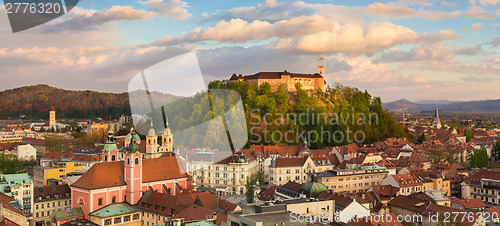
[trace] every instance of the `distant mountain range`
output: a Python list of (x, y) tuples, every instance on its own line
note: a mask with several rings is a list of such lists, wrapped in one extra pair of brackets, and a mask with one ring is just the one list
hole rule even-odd
[(500, 99), (492, 100), (466, 101), (457, 101), (439, 100), (440, 101), (425, 100), (417, 101), (413, 102), (405, 99), (401, 99), (396, 101), (385, 103), (383, 103), (383, 107), (391, 112), (400, 113), (405, 112), (414, 113), (419, 112), (434, 111), (437, 103), (440, 110), (451, 112), (478, 113), (500, 113)]

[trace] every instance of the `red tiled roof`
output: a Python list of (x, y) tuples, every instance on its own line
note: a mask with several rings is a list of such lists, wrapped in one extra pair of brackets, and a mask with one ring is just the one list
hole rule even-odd
[(191, 205), (174, 216), (173, 215), (172, 219), (180, 219), (182, 218), (186, 220), (184, 221), (192, 221), (201, 220), (212, 219), (214, 215), (217, 213), (213, 210), (202, 206), (195, 205)]
[(303, 166), (308, 157), (306, 156), (304, 157), (298, 157), (284, 158), (280, 158), (275, 161), (275, 166), (278, 167), (290, 167), (299, 166)]
[(2, 193), (0, 193), (0, 203), (2, 204), (3, 208), (5, 208), (11, 211), (21, 215), (24, 216), (24, 215), (21, 210), (16, 209), (15, 207), (10, 204), (10, 202), (15, 202), (16, 200)]
[(271, 186), (265, 190), (260, 194), (259, 199), (266, 201), (269, 201), (273, 199), (274, 197), (275, 192), (278, 187), (279, 189), (279, 186)]
[(417, 178), (416, 178), (411, 174), (407, 173), (409, 174), (400, 174), (392, 175), (396, 181), (397, 181), (401, 188), (402, 187), (408, 187), (421, 185)]
[(391, 205), (410, 210), (414, 211), (418, 213), (422, 213), (429, 205), (430, 203), (429, 201), (413, 198), (406, 196), (400, 195), (388, 202), (388, 205)]
[[(125, 184), (122, 178), (124, 174), (124, 161), (118, 161), (116, 162), (104, 162), (95, 164), (83, 175), (74, 183), (71, 186), (87, 189), (94, 189), (108, 187), (121, 186)], [(142, 169), (143, 175), (142, 182), (148, 182), (172, 179), (177, 178), (188, 177), (187, 173), (182, 173), (179, 165), (177, 157), (159, 157), (161, 158), (145, 159), (142, 160), (143, 165)]]
[(34, 190), (34, 202), (44, 201), (56, 199), (60, 199), (71, 198), (71, 191), (70, 187), (66, 184), (62, 184), (60, 185), (50, 185), (39, 187), (35, 187)]
[(394, 198), (399, 190), (399, 188), (391, 186), (392, 185), (376, 185), (372, 187), (375, 193), (377, 193), (382, 200), (390, 200), (393, 196)]
[(459, 202), (467, 209), (482, 208), (487, 207), (487, 203), (486, 205), (481, 199), (477, 198), (474, 198), (470, 199), (465, 199), (457, 200), (457, 202)]
[(479, 185), (481, 179), (487, 179), (500, 180), (500, 172), (490, 171), (485, 170), (480, 172), (479, 172), (466, 178), (464, 181), (465, 182), (469, 184), (474, 184)]
[(320, 199), (329, 200), (333, 200), (335, 201), (335, 205), (338, 205), (345, 208), (346, 207), (354, 201), (350, 198), (345, 196), (339, 195), (333, 193), (327, 192), (329, 193), (325, 193), (320, 196)]

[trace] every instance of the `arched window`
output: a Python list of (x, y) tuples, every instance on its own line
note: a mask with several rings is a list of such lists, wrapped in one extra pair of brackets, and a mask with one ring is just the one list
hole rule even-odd
[(114, 155), (111, 156), (111, 161), (116, 161), (116, 156)]
[(106, 161), (108, 161), (108, 156), (106, 154), (104, 157), (104, 161), (108, 162)]
[(139, 163), (139, 158), (135, 158), (135, 164), (138, 165)]
[(127, 164), (130, 165), (130, 158), (127, 158)]
[(78, 202), (77, 200), (77, 204), (82, 205), (84, 205), (84, 201), (82, 197), (79, 197)]
[(148, 139), (148, 144), (151, 144), (151, 139)]
[(121, 217), (118, 217), (114, 219), (114, 223), (117, 224), (121, 223)]
[(111, 225), (111, 219), (107, 219), (106, 221), (105, 219), (104, 225)]

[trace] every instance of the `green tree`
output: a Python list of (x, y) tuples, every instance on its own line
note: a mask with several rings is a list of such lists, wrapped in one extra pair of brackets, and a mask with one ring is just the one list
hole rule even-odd
[(500, 159), (500, 141), (496, 141), (496, 142), (493, 149), (493, 153), (495, 157), (496, 160)]
[(17, 173), (24, 172), (24, 163), (18, 160), (17, 156), (13, 155), (7, 155), (1, 154), (0, 157), (0, 171), (5, 174), (12, 174)]
[(489, 160), (488, 156), (487, 151), (485, 148), (481, 148), (474, 151), (474, 152), (470, 157), (470, 166), (473, 167), (477, 167), (481, 168), (486, 167), (488, 166)]
[(428, 140), (424, 134), (422, 133), (419, 135), (418, 135), (416, 143), (418, 144), (422, 144), (423, 142)]
[(247, 203), (253, 203), (254, 201), (254, 194), (253, 186), (254, 184), (252, 183), (253, 179), (253, 175), (252, 178), (248, 177), (245, 185), (246, 189), (246, 194), (245, 192)]
[(46, 138), (46, 143), (45, 150), (48, 152), (58, 152), (66, 150), (70, 148), (71, 146), (68, 141), (62, 138), (55, 136), (51, 136)]

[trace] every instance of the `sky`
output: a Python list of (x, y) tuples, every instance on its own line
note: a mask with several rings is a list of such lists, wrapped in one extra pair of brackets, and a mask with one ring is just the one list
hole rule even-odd
[[(330, 87), (338, 83), (365, 90), (387, 102), (404, 98), (410, 100), (463, 100), (500, 99), (500, 0), (439, 1), (423, 0), (365, 1), (338, 0), (322, 1), (286, 1), (270, 0), (264, 1), (228, 0), (146, 0), (98, 1), (80, 0), (79, 4), (65, 15), (47, 23), (28, 30), (12, 33), (4, 6), (0, 11), (0, 91), (28, 85), (45, 84), (66, 89), (111, 92), (126, 92), (129, 80), (143, 69), (162, 61), (195, 50), (206, 83), (215, 79), (228, 79), (233, 73), (247, 75), (263, 71), (287, 71), (301, 73), (316, 73), (318, 64), (325, 65), (325, 78)], [(326, 60), (318, 61), (321, 56)]]

